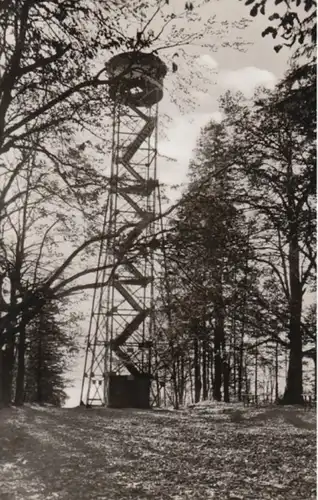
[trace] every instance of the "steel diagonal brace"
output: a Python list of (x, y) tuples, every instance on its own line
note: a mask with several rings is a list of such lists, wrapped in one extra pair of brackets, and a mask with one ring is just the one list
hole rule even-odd
[(156, 123), (154, 118), (148, 118), (146, 123), (140, 131), (137, 136), (132, 143), (128, 146), (124, 155), (123, 156), (123, 161), (125, 162), (129, 162), (145, 140), (151, 135), (155, 127), (155, 123)]
[(141, 218), (145, 213), (148, 213), (141, 209), (140, 209), (139, 205), (126, 193), (120, 190), (122, 189), (118, 188), (118, 192), (135, 211)]
[(117, 356), (122, 362), (131, 375), (137, 377), (141, 375), (140, 371), (138, 369), (131, 359), (132, 358), (119, 347), (116, 347), (113, 349)]
[(122, 159), (118, 159), (118, 163), (121, 163), (130, 174), (138, 181), (143, 182), (144, 180), (144, 178), (127, 162), (129, 161), (124, 161), (123, 157)]
[(143, 181), (143, 177), (131, 166), (129, 162), (145, 140), (150, 137), (155, 127), (156, 122), (154, 118), (149, 118), (145, 116), (147, 115), (142, 114), (144, 119), (146, 120), (146, 124), (144, 126), (138, 134), (134, 141), (127, 147), (126, 151), (122, 157), (117, 160), (126, 168), (126, 169), (132, 176), (136, 178), (136, 180)]
[[(144, 275), (131, 263), (129, 262), (122, 262), (123, 267), (132, 274), (140, 281), (146, 280), (145, 279)], [(119, 253), (115, 252), (115, 257), (118, 258), (118, 254)]]
[[(125, 252), (129, 250), (132, 243), (142, 232), (153, 219), (153, 214), (146, 214), (143, 218), (130, 233), (118, 252), (117, 253), (117, 257), (120, 265), (121, 256), (124, 256)], [(125, 299), (131, 306), (135, 311), (141, 312), (143, 309), (137, 301), (133, 297), (131, 294), (123, 285), (119, 280), (114, 280), (113, 285), (117, 290)], [(135, 276), (137, 278), (139, 278), (141, 287), (145, 285), (145, 277), (132, 265), (128, 265), (131, 270), (136, 271)]]
[(137, 311), (142, 312), (143, 310), (142, 306), (135, 300), (131, 294), (118, 280), (114, 281), (114, 286), (116, 289), (124, 298), (131, 306), (135, 311)]
[(122, 346), (128, 339), (134, 333), (149, 314), (150, 310), (143, 310), (126, 326), (122, 333), (117, 336), (112, 342), (112, 346), (115, 350), (118, 347)]
[(136, 224), (135, 228), (131, 230), (126, 239), (120, 246), (116, 253), (117, 254), (118, 264), (120, 264), (122, 259), (127, 251), (130, 250), (133, 243), (138, 237), (154, 219), (154, 214), (150, 213), (144, 213), (141, 221)]

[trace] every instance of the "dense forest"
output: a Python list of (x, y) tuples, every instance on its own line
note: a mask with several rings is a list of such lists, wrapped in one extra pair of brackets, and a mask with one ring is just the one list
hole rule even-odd
[[(274, 50), (290, 51), (290, 68), (273, 90), (258, 89), (250, 101), (241, 94), (226, 92), (220, 100), (221, 123), (211, 122), (202, 128), (188, 171), (188, 182), (175, 206), (167, 212), (158, 239), (161, 250), (164, 246), (165, 284), (158, 295), (158, 343), (154, 353), (160, 375), (157, 403), (179, 406), (208, 399), (225, 402), (249, 399), (275, 401), (287, 404), (303, 404), (306, 393), (316, 397), (316, 79), (316, 4), (310, 0), (276, 2), (249, 0), (245, 2), (247, 17), (268, 16), (268, 26), (262, 34), (278, 40)], [(186, 2), (176, 17), (168, 1), (38, 0), (4, 0), (0, 10), (0, 406), (30, 402), (64, 405), (71, 363), (79, 351), (79, 326), (83, 318), (81, 305), (92, 289), (106, 285), (95, 281), (99, 242), (111, 240), (113, 234), (101, 231), (107, 198), (109, 179), (104, 167), (105, 155), (109, 155), (111, 142), (104, 144), (109, 134), (109, 86), (115, 82), (105, 72), (105, 58), (119, 51), (161, 51), (182, 95), (185, 81), (176, 51), (200, 39), (205, 46), (217, 27), (201, 19), (199, 2)], [(142, 230), (130, 233), (128, 248), (141, 248)], [(201, 29), (186, 32), (188, 23)], [(284, 12), (274, 7), (282, 3), (287, 6)], [(157, 30), (148, 27), (155, 18)], [(126, 25), (135, 27), (132, 35)]]

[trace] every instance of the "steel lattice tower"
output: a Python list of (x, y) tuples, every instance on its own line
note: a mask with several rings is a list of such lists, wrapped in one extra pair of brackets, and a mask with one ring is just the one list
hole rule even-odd
[[(112, 157), (109, 196), (106, 209), (103, 230), (115, 236), (101, 243), (98, 261), (99, 272), (96, 277), (96, 283), (108, 283), (103, 287), (95, 289), (92, 306), (87, 342), (80, 403), (89, 406), (109, 405), (109, 388), (111, 377), (128, 374), (131, 379), (151, 380), (152, 358), (151, 350), (154, 337), (154, 269), (153, 244), (156, 227), (155, 216), (160, 215), (159, 188), (156, 169), (157, 145), (158, 104), (163, 95), (163, 80), (167, 71), (165, 64), (156, 56), (151, 54), (128, 52), (113, 57), (107, 65), (107, 70), (114, 82), (110, 87), (110, 96), (114, 104), (113, 117)], [(130, 243), (135, 236), (142, 233), (143, 245), (137, 249)]]

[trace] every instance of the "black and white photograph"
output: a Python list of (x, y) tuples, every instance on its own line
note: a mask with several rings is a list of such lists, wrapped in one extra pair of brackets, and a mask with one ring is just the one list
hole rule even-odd
[(0, 500), (315, 500), (317, 496), (317, 400), (316, 195), (316, 44), (317, 0), (0, 0)]

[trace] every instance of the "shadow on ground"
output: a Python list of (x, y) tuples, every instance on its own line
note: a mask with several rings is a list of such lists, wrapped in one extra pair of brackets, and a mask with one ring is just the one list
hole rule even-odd
[(187, 410), (176, 412), (99, 409), (101, 410), (38, 408), (0, 410), (0, 500), (144, 500), (148, 499), (177, 500), (241, 499), (248, 500), (310, 500), (316, 498), (316, 462), (315, 413), (288, 409), (245, 410), (231, 409), (216, 411), (212, 408)]

